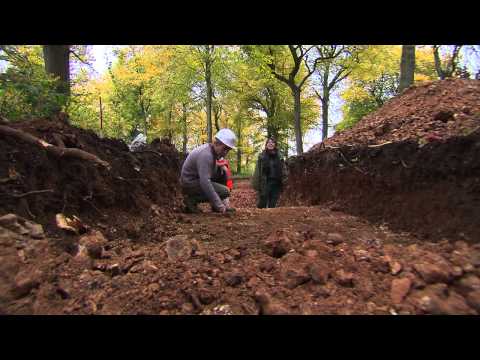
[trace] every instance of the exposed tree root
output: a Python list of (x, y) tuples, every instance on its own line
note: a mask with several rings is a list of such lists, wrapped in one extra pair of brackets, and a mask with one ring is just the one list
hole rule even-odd
[(100, 159), (96, 156), (92, 154), (76, 148), (63, 148), (50, 144), (45, 141), (23, 131), (12, 128), (8, 126), (0, 125), (0, 133), (7, 136), (11, 136), (19, 140), (44, 148), (48, 153), (60, 158), (64, 157), (69, 158), (75, 158), (93, 162), (102, 166), (110, 170), (110, 164), (107, 162)]
[(55, 191), (52, 189), (48, 189), (44, 190), (38, 190), (32, 191), (22, 194), (13, 194), (12, 196), (16, 198), (22, 198), (27, 196), (39, 194), (46, 193), (52, 193)]

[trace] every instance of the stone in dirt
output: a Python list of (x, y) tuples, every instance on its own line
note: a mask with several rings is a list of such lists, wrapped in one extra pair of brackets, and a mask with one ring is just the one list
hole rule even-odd
[(455, 278), (460, 278), (463, 274), (463, 270), (462, 268), (458, 266), (454, 266), (452, 269), (452, 276)]
[(311, 264), (308, 268), (310, 277), (312, 278), (313, 282), (322, 285), (326, 284), (328, 280), (330, 274), (330, 270), (326, 267), (316, 264)]
[(254, 288), (258, 286), (258, 280), (256, 276), (254, 276), (250, 278), (246, 285), (250, 288)]
[(204, 248), (202, 244), (198, 241), (196, 239), (192, 239), (191, 242), (192, 247), (194, 256), (203, 256), (207, 255), (207, 253)]
[(293, 247), (291, 240), (289, 239), (285, 230), (277, 230), (268, 237), (263, 243), (263, 248), (266, 253), (270, 256), (275, 258), (279, 258), (283, 256), (289, 252)]
[(208, 305), (215, 301), (218, 295), (215, 292), (205, 288), (202, 288), (198, 290), (198, 298), (200, 302), (204, 305)]
[(28, 295), (33, 289), (38, 287), (41, 283), (44, 275), (42, 271), (38, 269), (27, 269), (18, 273), (15, 278), (15, 286), (13, 290), (14, 291), (14, 295), (18, 298)]
[(452, 277), (448, 270), (445, 267), (434, 264), (428, 263), (417, 263), (413, 265), (414, 269), (418, 272), (424, 281), (428, 283), (446, 282), (450, 281)]
[(345, 240), (344, 236), (338, 233), (331, 233), (327, 234), (327, 241), (326, 241), (328, 244), (337, 245), (344, 242)]
[(373, 297), (375, 294), (375, 290), (372, 282), (368, 279), (364, 279), (359, 283), (358, 293), (362, 299), (362, 300), (366, 301)]
[(356, 261), (366, 261), (370, 260), (370, 257), (368, 251), (361, 249), (357, 249), (353, 251), (355, 258)]
[(467, 276), (460, 279), (457, 285), (458, 290), (463, 294), (466, 294), (473, 291), (480, 291), (480, 279), (476, 276), (472, 274), (467, 275)]
[(390, 292), (392, 302), (395, 304), (400, 304), (403, 300), (408, 294), (410, 290), (412, 283), (410, 279), (408, 278), (402, 278), (400, 279), (395, 279), (392, 281), (391, 288), (391, 294)]
[(426, 291), (420, 298), (418, 302), (419, 308), (425, 312), (436, 315), (471, 315), (476, 314), (474, 310), (468, 306), (464, 298), (458, 294), (452, 292), (446, 299), (442, 299), (435, 293)]
[(390, 262), (390, 270), (392, 275), (396, 275), (400, 273), (402, 270), (402, 266), (399, 262), (393, 261), (394, 262)]
[(342, 286), (349, 287), (353, 287), (354, 283), (354, 281), (353, 283), (354, 277), (353, 273), (347, 272), (345, 270), (341, 269), (339, 270), (338, 270), (334, 273), (334, 277), (337, 283)]
[(260, 264), (260, 271), (265, 272), (271, 272), (275, 267), (275, 262), (272, 260), (266, 260)]
[(168, 239), (166, 245), (166, 250), (168, 257), (169, 261), (177, 261), (182, 260), (184, 261), (189, 259), (192, 253), (193, 248), (191, 243), (188, 239), (188, 235), (178, 235)]
[(15, 214), (10, 213), (0, 217), (0, 226), (10, 230), (20, 235), (28, 235), (35, 239), (43, 239), (45, 236), (42, 225), (32, 222), (21, 217)]
[(309, 258), (314, 258), (318, 256), (318, 252), (317, 250), (309, 249), (304, 252), (304, 255)]
[(445, 299), (449, 296), (449, 292), (448, 287), (446, 284), (442, 283), (439, 283), (435, 284), (428, 286), (427, 291), (429, 291), (433, 293), (437, 296), (442, 299)]
[(83, 235), (79, 240), (79, 247), (82, 246), (86, 249), (88, 255), (95, 259), (101, 259), (104, 249), (104, 247), (107, 243), (107, 241), (103, 235), (100, 231), (93, 230), (90, 234)]
[(224, 277), (225, 281), (228, 286), (234, 287), (239, 285), (244, 281), (244, 277), (243, 274), (237, 271), (229, 273), (227, 273)]
[(259, 291), (255, 293), (254, 298), (259, 307), (259, 315), (284, 315), (289, 313), (286, 307), (278, 301), (272, 299), (272, 298), (268, 293)]
[(476, 290), (471, 292), (467, 295), (466, 301), (467, 300), (468, 305), (475, 309), (479, 314), (480, 312), (480, 290)]
[(470, 261), (474, 267), (480, 267), (480, 252), (478, 251), (476, 251), (470, 254)]
[(303, 269), (293, 269), (291, 268), (286, 270), (283, 274), (283, 278), (286, 283), (286, 287), (290, 289), (293, 289), (309, 281), (310, 279), (310, 275)]
[(391, 258), (382, 256), (377, 258), (372, 259), (371, 263), (372, 269), (376, 272), (385, 273), (385, 274), (390, 272), (390, 259)]

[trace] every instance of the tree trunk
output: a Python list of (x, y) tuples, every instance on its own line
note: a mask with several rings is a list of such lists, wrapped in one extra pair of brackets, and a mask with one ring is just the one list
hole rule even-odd
[(58, 91), (67, 96), (71, 95), (70, 94), (70, 79), (69, 56), (69, 52), (70, 50), (69, 45), (44, 45), (43, 50), (45, 66), (45, 71), (59, 78)]
[(321, 99), (322, 105), (322, 140), (325, 140), (328, 136), (329, 105), (329, 91), (328, 87), (323, 90), (324, 94), (322, 100)]
[(242, 169), (241, 164), (242, 153), (241, 152), (241, 147), (243, 142), (242, 135), (242, 125), (240, 116), (236, 118), (237, 128), (237, 134), (236, 134), (238, 139), (237, 146), (237, 173), (240, 174)]
[(212, 96), (211, 73), (211, 66), (210, 59), (207, 59), (205, 66), (206, 71), (205, 74), (206, 83), (207, 97), (206, 101), (207, 123), (207, 140), (210, 144), (213, 140), (212, 131)]
[(443, 80), (445, 79), (445, 75), (443, 71), (441, 66), (441, 62), (439, 52), (439, 47), (434, 46), (433, 50), (434, 54), (435, 68), (440, 79)]
[(187, 152), (187, 140), (188, 142), (187, 135), (187, 115), (186, 104), (182, 104), (183, 106), (183, 116), (182, 120), (183, 126), (183, 153), (186, 154)]
[(242, 169), (241, 162), (242, 156), (241, 152), (241, 148), (239, 147), (237, 147), (237, 174), (240, 174)]
[(302, 139), (301, 120), (301, 100), (300, 96), (302, 91), (297, 87), (291, 87), (294, 98), (294, 119), (296, 143), (296, 147), (297, 155), (303, 154), (303, 143)]
[(214, 113), (214, 120), (215, 126), (217, 133), (220, 129), (219, 122), (219, 109), (216, 107), (215, 106)]
[(405, 89), (412, 85), (414, 81), (415, 61), (415, 45), (402, 45), (402, 52), (400, 68), (400, 82), (398, 92), (402, 92)]
[(168, 117), (167, 134), (167, 136), (171, 143), (172, 137), (172, 105), (170, 105), (170, 107)]
[(144, 135), (147, 136), (148, 125), (147, 122), (147, 115), (143, 101), (140, 101), (140, 106), (142, 118), (143, 124)]

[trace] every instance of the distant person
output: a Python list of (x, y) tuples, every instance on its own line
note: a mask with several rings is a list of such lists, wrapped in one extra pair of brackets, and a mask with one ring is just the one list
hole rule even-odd
[(129, 147), (129, 150), (132, 151), (138, 150), (145, 145), (146, 145), (147, 139), (145, 135), (140, 131), (137, 129), (135, 129), (132, 135), (133, 139), (133, 140), (128, 147)]
[(180, 181), (184, 198), (185, 212), (190, 213), (199, 213), (198, 204), (204, 202), (209, 202), (212, 208), (212, 211), (222, 213), (236, 211), (229, 206), (228, 199), (230, 195), (230, 191), (228, 187), (213, 180), (219, 171), (219, 167), (216, 162), (219, 159), (224, 158), (231, 149), (235, 149), (237, 140), (235, 135), (231, 129), (221, 129), (216, 135), (213, 143), (204, 144), (191, 151), (187, 157), (182, 167)]
[(269, 138), (266, 142), (264, 151), (259, 155), (256, 165), (254, 175), (252, 179), (252, 185), (257, 193), (257, 208), (275, 208), (279, 197), (283, 187), (284, 171), (283, 166), (283, 162), (280, 157), (278, 152), (276, 140), (273, 138)]

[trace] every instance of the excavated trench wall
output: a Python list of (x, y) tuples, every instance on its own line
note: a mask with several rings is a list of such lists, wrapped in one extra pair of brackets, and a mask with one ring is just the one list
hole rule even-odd
[[(72, 126), (64, 122), (46, 119), (35, 120), (9, 124), (13, 128), (35, 136), (55, 145), (55, 136), (62, 139), (66, 147), (78, 148), (95, 155), (110, 164), (111, 169), (104, 169), (89, 161), (69, 158), (54, 158), (41, 148), (8, 136), (0, 135), (0, 215), (14, 213), (42, 224), (48, 223), (57, 212), (97, 219), (107, 211), (114, 213), (119, 210), (127, 212), (139, 217), (142, 212), (149, 211), (152, 204), (156, 205), (169, 212), (180, 205), (178, 175), (180, 171), (181, 156), (167, 140), (155, 140), (142, 151), (131, 153), (125, 143), (119, 140), (100, 138), (93, 132)], [(45, 189), (51, 192), (20, 197), (14, 195)]]
[(385, 222), (392, 229), (414, 233), (425, 239), (438, 240), (443, 238), (473, 242), (480, 242), (480, 131), (463, 137), (453, 137), (446, 140), (428, 143), (423, 146), (414, 141), (406, 141), (387, 144), (376, 147), (366, 146), (330, 148), (308, 153), (291, 159), (288, 163), (289, 179), (282, 198), (282, 205), (328, 205), (334, 210), (343, 211), (378, 223)]

